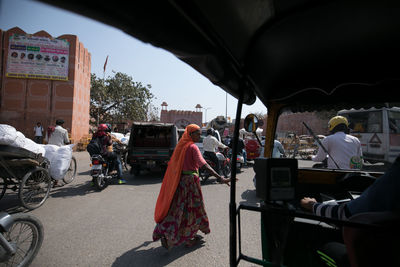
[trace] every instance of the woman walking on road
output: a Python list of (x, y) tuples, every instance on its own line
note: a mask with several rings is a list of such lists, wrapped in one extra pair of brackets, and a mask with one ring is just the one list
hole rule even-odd
[(154, 219), (157, 224), (153, 233), (153, 241), (161, 239), (162, 246), (168, 249), (184, 243), (188, 247), (195, 245), (202, 237), (196, 234), (199, 230), (206, 234), (210, 233), (208, 217), (205, 210), (199, 178), (198, 169), (204, 166), (210, 172), (216, 177), (220, 183), (224, 183), (229, 185), (230, 179), (223, 178), (210, 167), (203, 158), (199, 149), (194, 143), (200, 141), (200, 127), (195, 124), (190, 124), (186, 128), (182, 137), (178, 143), (170, 160), (164, 177), (159, 195), (156, 203)]

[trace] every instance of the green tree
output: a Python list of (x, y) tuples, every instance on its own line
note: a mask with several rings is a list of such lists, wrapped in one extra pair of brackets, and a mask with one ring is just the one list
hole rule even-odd
[[(146, 121), (150, 118), (149, 114), (157, 113), (151, 102), (154, 96), (150, 91), (151, 85), (149, 84), (145, 86), (142, 83), (133, 81), (132, 77), (126, 74), (118, 72), (113, 72), (115, 76), (104, 79), (98, 78), (95, 74), (91, 74), (91, 83), (90, 116), (95, 119), (96, 123), (102, 122), (113, 123), (121, 122), (127, 119), (135, 121)], [(150, 119), (154, 119), (153, 115)]]

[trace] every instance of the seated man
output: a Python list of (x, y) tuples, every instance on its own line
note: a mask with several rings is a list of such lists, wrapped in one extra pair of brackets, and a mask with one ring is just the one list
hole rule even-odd
[(361, 196), (349, 202), (338, 205), (319, 203), (313, 198), (304, 197), (299, 204), (305, 209), (311, 211), (317, 215), (341, 219), (347, 219), (356, 214), (367, 212), (382, 212), (386, 211), (395, 212), (400, 212), (400, 178), (399, 180), (400, 172), (400, 156), (398, 156), (393, 164), (387, 172), (379, 178), (360, 195)]
[(348, 134), (349, 130), (349, 124), (346, 118), (342, 116), (334, 116), (328, 123), (328, 127), (331, 134), (322, 140), (322, 144), (330, 155), (330, 157), (327, 157), (328, 155), (324, 149), (319, 148), (316, 156), (312, 156), (312, 160), (318, 162), (322, 162), (327, 158), (328, 168), (333, 169), (361, 169), (362, 165), (362, 153), (361, 144), (358, 138)]
[[(342, 261), (343, 266), (363, 266), (399, 266), (400, 262), (397, 256), (397, 252), (399, 247), (397, 238), (399, 231), (396, 232), (400, 211), (400, 196), (399, 192), (400, 188), (400, 156), (398, 156), (390, 169), (363, 192), (358, 198), (342, 204), (319, 203), (313, 198), (303, 198), (300, 203), (303, 208), (310, 211), (319, 216), (334, 218), (342, 220), (346, 220), (350, 218), (355, 221), (376, 224), (374, 223), (385, 225), (385, 228), (373, 229), (343, 227), (343, 236), (345, 245), (335, 242), (327, 243), (322, 249), (323, 253), (338, 262)], [(381, 257), (376, 257), (376, 255), (385, 255)]]
[(214, 136), (214, 129), (211, 128), (207, 130), (207, 136), (203, 141), (204, 156), (209, 158), (215, 165), (215, 171), (220, 174), (220, 170), (219, 161), (216, 155), (217, 148), (220, 147), (224, 149), (228, 147), (226, 146), (219, 141)]

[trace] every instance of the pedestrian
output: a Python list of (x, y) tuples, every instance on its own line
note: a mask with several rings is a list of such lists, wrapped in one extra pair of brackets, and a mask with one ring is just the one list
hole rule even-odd
[(348, 134), (349, 130), (348, 126), (349, 124), (346, 118), (342, 116), (334, 116), (328, 123), (328, 127), (331, 134), (323, 139), (321, 143), (329, 154), (329, 158), (325, 150), (320, 147), (316, 155), (312, 157), (313, 161), (321, 162), (327, 158), (328, 158), (328, 168), (335, 169), (361, 169), (362, 165), (362, 153), (361, 144), (358, 138)]
[(34, 126), (34, 141), (39, 144), (42, 144), (43, 140), (43, 135), (44, 131), (42, 126), (41, 123), (42, 122), (37, 122), (36, 126)]
[(285, 152), (282, 143), (275, 137), (273, 150), (272, 157), (275, 158), (281, 158), (285, 156)]
[(167, 168), (156, 204), (154, 217), (156, 224), (153, 234), (153, 241), (161, 239), (161, 243), (164, 248), (169, 249), (184, 243), (188, 247), (195, 245), (201, 240), (201, 236), (196, 234), (199, 230), (205, 234), (210, 233), (208, 217), (205, 210), (201, 188), (199, 180), (199, 168), (204, 167), (216, 177), (220, 183), (229, 185), (230, 179), (224, 178), (214, 171), (206, 162), (202, 156), (199, 149), (195, 143), (199, 141), (201, 134), (200, 127), (195, 124), (190, 124), (186, 128), (174, 151)]

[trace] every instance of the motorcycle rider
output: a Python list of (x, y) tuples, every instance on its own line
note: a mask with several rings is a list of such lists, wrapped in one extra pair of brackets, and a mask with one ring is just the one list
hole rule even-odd
[(209, 158), (215, 165), (215, 171), (220, 174), (220, 166), (218, 158), (216, 154), (218, 147), (225, 149), (228, 148), (227, 146), (222, 143), (216, 138), (214, 136), (214, 132), (215, 132), (213, 128), (211, 128), (207, 130), (207, 134), (206, 138), (203, 139), (203, 144), (204, 156)]
[(108, 173), (111, 174), (111, 175), (117, 173), (118, 181), (119, 184), (125, 184), (126, 182), (122, 177), (122, 165), (116, 153), (112, 151), (113, 139), (111, 135), (111, 127), (110, 127), (105, 124), (100, 124), (97, 130), (93, 135), (92, 139), (99, 138), (101, 139), (102, 148), (101, 155), (103, 157), (110, 163), (111, 168), (109, 169), (113, 170)]

